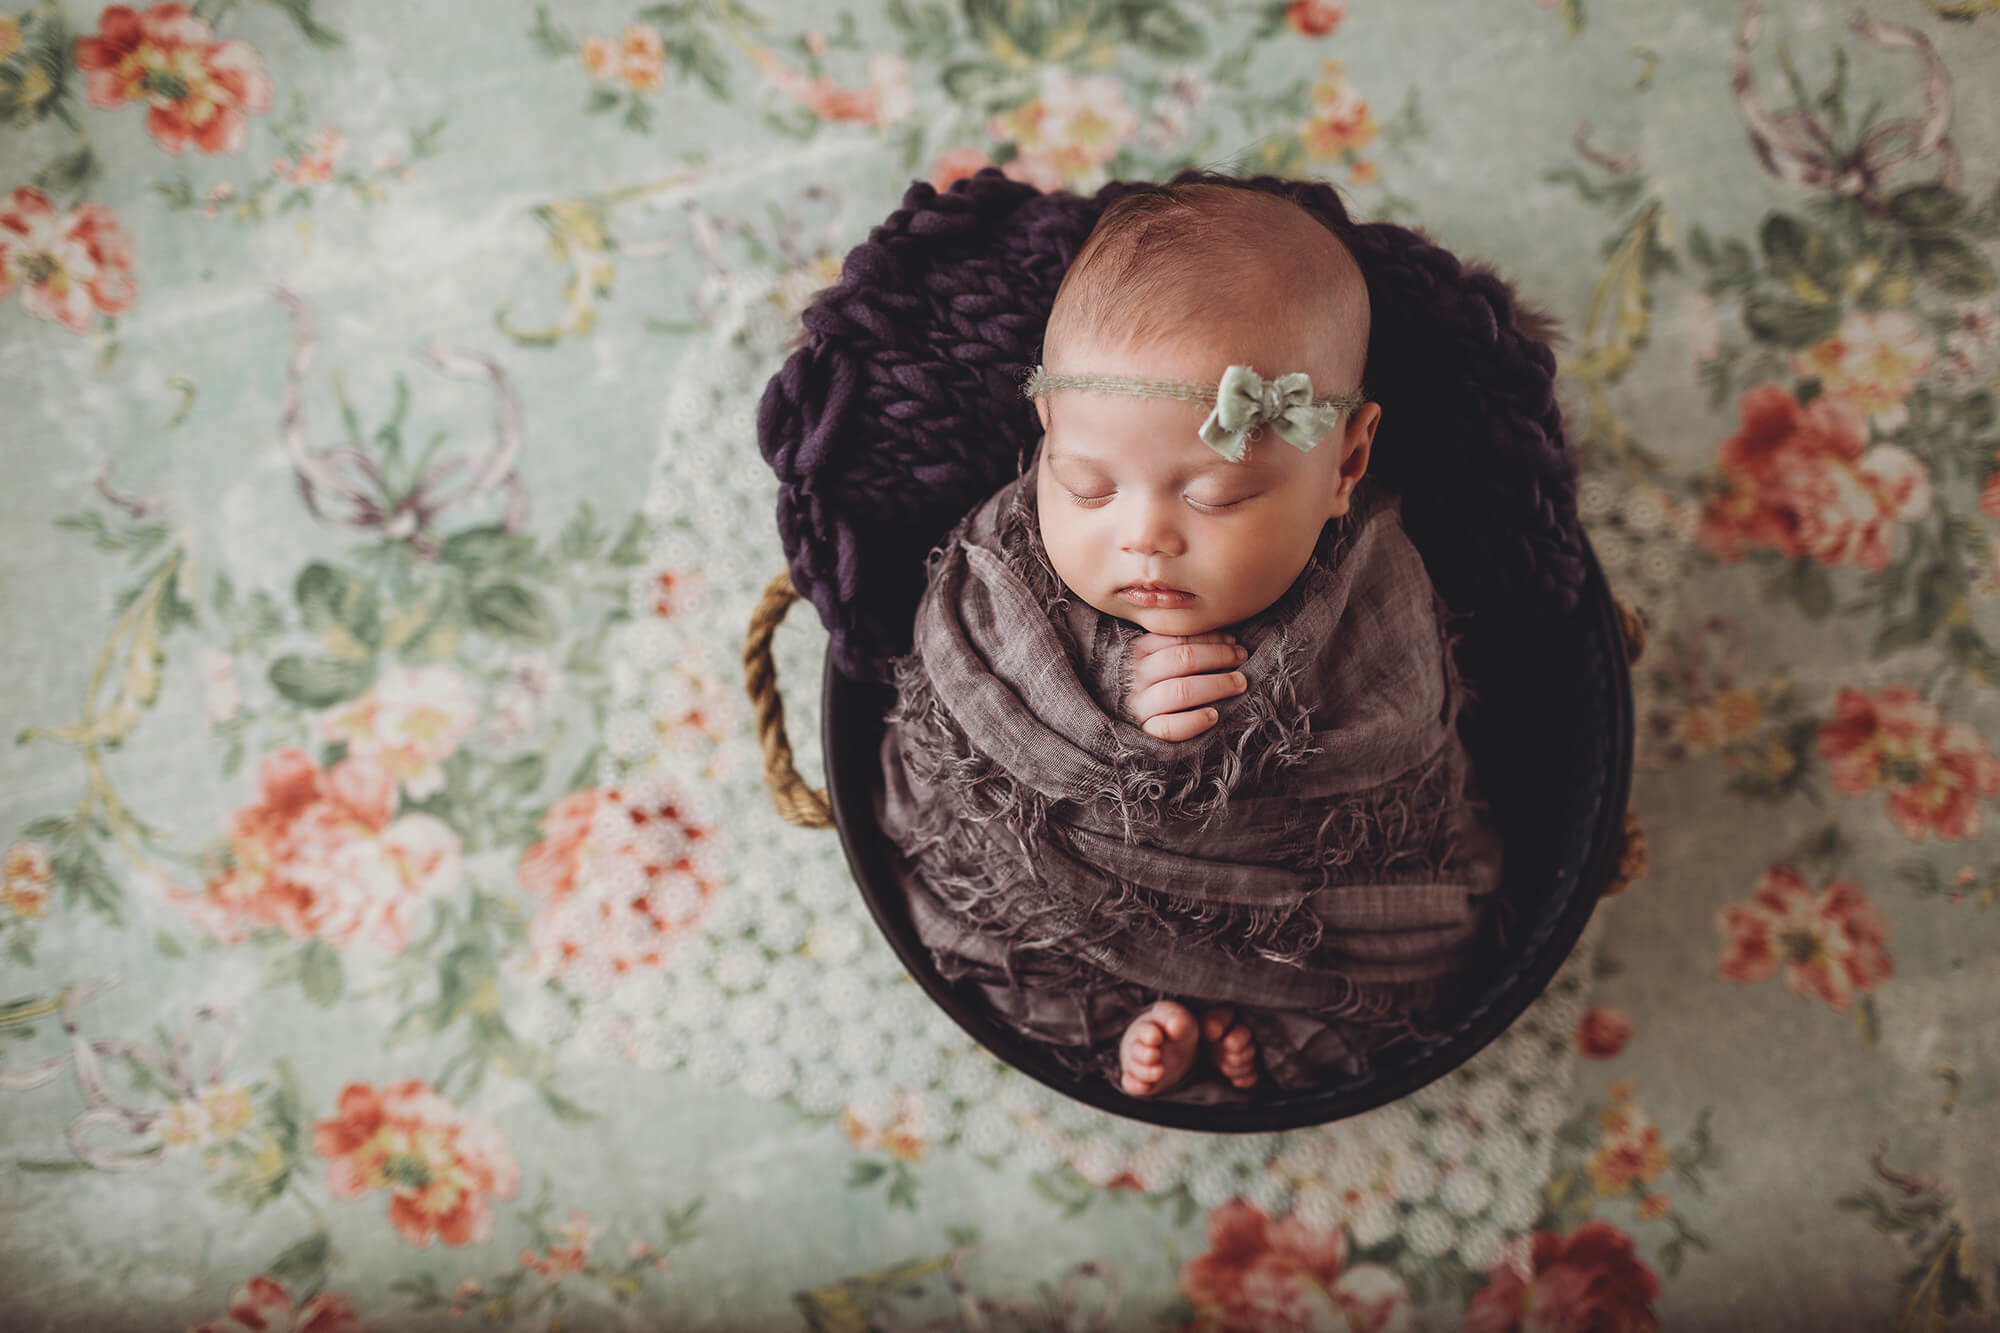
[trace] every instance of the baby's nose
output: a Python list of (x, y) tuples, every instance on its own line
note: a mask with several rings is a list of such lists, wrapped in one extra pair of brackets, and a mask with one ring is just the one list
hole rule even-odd
[(1129, 553), (1145, 555), (1159, 554), (1178, 555), (1185, 549), (1185, 543), (1171, 507), (1157, 502), (1142, 499), (1134, 502), (1125, 534), (1124, 549)]

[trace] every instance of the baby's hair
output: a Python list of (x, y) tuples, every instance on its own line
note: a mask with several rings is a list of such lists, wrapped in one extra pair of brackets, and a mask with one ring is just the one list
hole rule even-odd
[[(1044, 364), (1070, 370), (1073, 349), (1094, 344), (1129, 346), (1176, 339), (1235, 303), (1273, 303), (1280, 293), (1302, 318), (1301, 335), (1337, 349), (1331, 370), (1343, 383), (1316, 385), (1322, 392), (1357, 387), (1364, 367), (1370, 317), (1365, 279), (1349, 250), (1323, 221), (1291, 201), (1217, 175), (1180, 183), (1145, 187), (1109, 205), (1065, 274), (1044, 337)], [(1272, 367), (1273, 374), (1307, 367)]]

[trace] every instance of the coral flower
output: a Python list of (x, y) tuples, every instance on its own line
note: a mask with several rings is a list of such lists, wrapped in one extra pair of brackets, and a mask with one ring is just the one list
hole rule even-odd
[(486, 1242), (492, 1231), (491, 1199), (513, 1197), (518, 1187), (518, 1168), (496, 1126), (467, 1119), (422, 1080), (411, 1079), (381, 1088), (355, 1082), (343, 1089), (335, 1116), (315, 1126), (314, 1150), (327, 1161), (328, 1190), (335, 1198), (354, 1199), (375, 1188), (391, 1194), (389, 1217), (399, 1236), (408, 1244), (426, 1248), (435, 1236), (452, 1246)]
[(1565, 1237), (1544, 1230), (1534, 1234), (1526, 1274), (1503, 1262), (1491, 1271), (1489, 1283), (1473, 1299), (1465, 1314), (1464, 1333), (1528, 1333), (1532, 1330), (1601, 1333), (1656, 1333), (1661, 1325), (1654, 1305), (1662, 1292), (1658, 1276), (1636, 1256), (1630, 1237), (1607, 1222), (1593, 1221)]
[(1845, 1012), (1855, 996), (1878, 988), (1892, 973), (1885, 922), (1863, 893), (1848, 880), (1834, 879), (1816, 895), (1796, 868), (1779, 864), (1764, 872), (1749, 900), (1724, 907), (1715, 920), (1725, 948), (1718, 970), (1728, 979), (1749, 983), (1770, 979), (1783, 969), (1789, 985), (1798, 992)]
[(94, 106), (110, 109), (132, 100), (148, 104), (147, 128), (161, 148), (178, 155), (190, 144), (209, 154), (238, 151), (245, 140), (246, 114), (268, 111), (274, 88), (253, 47), (240, 40), (215, 42), (209, 24), (178, 4), (155, 4), (141, 13), (121, 4), (108, 7), (101, 13), (98, 34), (76, 41), (76, 63), (84, 73), (87, 93)]
[(58, 212), (44, 193), (29, 186), (15, 189), (0, 210), (0, 299), (20, 285), (24, 307), (33, 315), (61, 323), (75, 333), (85, 331), (94, 313), (119, 314), (129, 308), (138, 294), (131, 273), (133, 251), (131, 239), (112, 213), (100, 205), (85, 205), (67, 212)]

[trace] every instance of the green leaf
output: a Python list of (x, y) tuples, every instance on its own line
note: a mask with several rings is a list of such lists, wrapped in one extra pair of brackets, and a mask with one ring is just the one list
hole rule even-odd
[(31, 178), (31, 183), (51, 196), (59, 198), (83, 193), (100, 175), (99, 161), (86, 140), (77, 148), (53, 158)]
[(265, 1274), (291, 1287), (316, 1286), (323, 1282), (325, 1274), (331, 1263), (333, 1251), (329, 1233), (323, 1229), (316, 1231), (282, 1251), (264, 1267)]
[(456, 649), (458, 633), (465, 625), (465, 611), (461, 587), (456, 581), (430, 583), (418, 589), (409, 601), (396, 608), (385, 624), (382, 639), (384, 650), (412, 660), (434, 660), (451, 656)]
[(1837, 284), (1838, 266), (1831, 247), (1823, 235), (1798, 219), (1782, 214), (1771, 214), (1760, 229), (1759, 240), (1774, 277), (1782, 283), (1795, 284), (1800, 278), (1817, 285), (1827, 294), (1823, 299), (1830, 301)]
[(521, 584), (508, 582), (489, 585), (474, 591), (471, 601), (471, 619), (475, 627), (496, 638), (523, 645), (545, 645), (557, 638), (558, 626), (545, 598), (538, 591)]
[(323, 1008), (330, 1008), (340, 997), (344, 988), (344, 976), (340, 956), (325, 939), (315, 938), (301, 951), (300, 974), (302, 991), (309, 1000)]
[(1758, 293), (1746, 300), (1743, 315), (1745, 325), (1759, 340), (1794, 349), (1810, 346), (1832, 334), (1839, 326), (1840, 314), (1838, 307), (1831, 304), (1816, 304), (1789, 297)]
[(273, 662), (268, 674), (271, 684), (281, 696), (304, 707), (321, 709), (359, 697), (373, 684), (376, 665), (370, 660), (306, 657), (293, 653)]
[(461, 530), (445, 540), (438, 555), (443, 562), (474, 574), (513, 570), (533, 556), (535, 542), (532, 537), (510, 531), (498, 524)]
[(1916, 625), (1921, 635), (1927, 639), (1943, 621), (1956, 599), (1959, 585), (1959, 573), (1947, 563), (1940, 561), (1925, 568), (1918, 577), (1916, 589)]
[(675, 50), (682, 68), (699, 80), (715, 98), (725, 100), (729, 97), (727, 67), (715, 45), (705, 33), (695, 30), (690, 32)]
[(535, 753), (516, 757), (494, 770), (492, 782), (495, 787), (510, 791), (517, 795), (524, 795), (534, 790), (542, 781), (546, 765), (543, 756)]
[(607, 559), (615, 566), (627, 567), (643, 563), (646, 557), (648, 527), (643, 515), (635, 513), (628, 521)]
[(941, 82), (956, 101), (977, 105), (987, 101), (987, 95), (1005, 81), (988, 66), (977, 62), (961, 62), (947, 67), (941, 74)]
[(1871, 656), (1876, 660), (1880, 660), (1894, 653), (1927, 641), (1928, 635), (1915, 618), (1894, 620), (1884, 625), (1875, 638), (1871, 646)]
[(325, 563), (316, 561), (301, 572), (295, 583), (295, 596), (308, 628), (326, 639), (330, 648), (340, 657), (361, 657), (372, 653), (380, 645), (382, 630), (380, 599), (373, 585)]
[(344, 40), (340, 35), (317, 22), (312, 13), (313, 0), (263, 0), (289, 15), (309, 42), (324, 49), (336, 48), (344, 44)]
[(83, 902), (117, 925), (123, 921), (118, 907), (123, 894), (95, 846), (86, 836), (75, 836), (52, 849), (51, 869), (54, 880), (63, 887), (65, 904)]
[(1909, 238), (1918, 271), (1924, 278), (1944, 292), (1957, 296), (1981, 296), (1995, 288), (1995, 272), (1990, 261), (1957, 236), (1946, 231), (1912, 231)]
[(1205, 43), (1201, 29), (1169, 4), (1147, 3), (1126, 6), (1124, 15), (1130, 40), (1137, 46), (1161, 60), (1174, 61), (1194, 60), (1205, 54)]
[(884, 1163), (873, 1161), (857, 1161), (852, 1164), (848, 1184), (851, 1188), (869, 1185), (887, 1173), (888, 1168)]
[(185, 949), (175, 938), (164, 931), (158, 931), (156, 935), (155, 943), (156, 951), (164, 957), (173, 958), (180, 958), (185, 956)]
[(1793, 561), (1789, 588), (1801, 610), (1811, 619), (1823, 620), (1831, 613), (1834, 603), (1834, 595), (1831, 578), (1825, 566), (1809, 559)]
[(536, 41), (545, 54), (558, 57), (573, 54), (577, 44), (567, 31), (558, 27), (552, 22), (546, 5), (537, 5), (535, 26), (529, 30), (529, 36)]
[(1961, 193), (1936, 184), (1926, 184), (1903, 189), (1889, 199), (1888, 208), (1891, 217), (1906, 226), (1916, 228), (1947, 226), (1959, 219), (1966, 212), (1967, 202)]

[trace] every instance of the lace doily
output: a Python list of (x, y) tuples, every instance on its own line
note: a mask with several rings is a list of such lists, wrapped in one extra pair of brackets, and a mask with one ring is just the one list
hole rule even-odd
[[(876, 933), (832, 831), (795, 829), (775, 815), (765, 791), (738, 660), (749, 613), (784, 559), (774, 523), (776, 481), (755, 453), (755, 403), (797, 328), (797, 307), (774, 285), (730, 290), (717, 326), (684, 360), (673, 381), (647, 510), (656, 538), (647, 572), (632, 588), (632, 618), (610, 648), (616, 702), (604, 732), (611, 759), (563, 912), (566, 923), (618, 917), (644, 882), (680, 876), (668, 903), (622, 934), (606, 929), (537, 940), (536, 967), (546, 980), (519, 1018), (532, 1033), (794, 1105), (807, 1115), (837, 1120), (857, 1145), (910, 1157), (956, 1149), (1010, 1170), (1067, 1168), (1092, 1184), (1189, 1195), (1206, 1208), (1240, 1196), (1273, 1213), (1294, 1209), (1311, 1225), (1346, 1225), (1362, 1246), (1399, 1236), (1413, 1255), (1487, 1267), (1538, 1216), (1556, 1128), (1565, 1116), (1575, 1057), (1572, 1035), (1582, 1012), (1598, 930), (1594, 923), (1543, 996), (1504, 1034), (1461, 1069), (1392, 1105), (1331, 1126), (1273, 1135), (1211, 1137), (1138, 1124), (1071, 1102), (994, 1060), (935, 1008)], [(821, 774), (818, 703), (826, 635), (802, 606), (773, 644), (799, 771)]]

